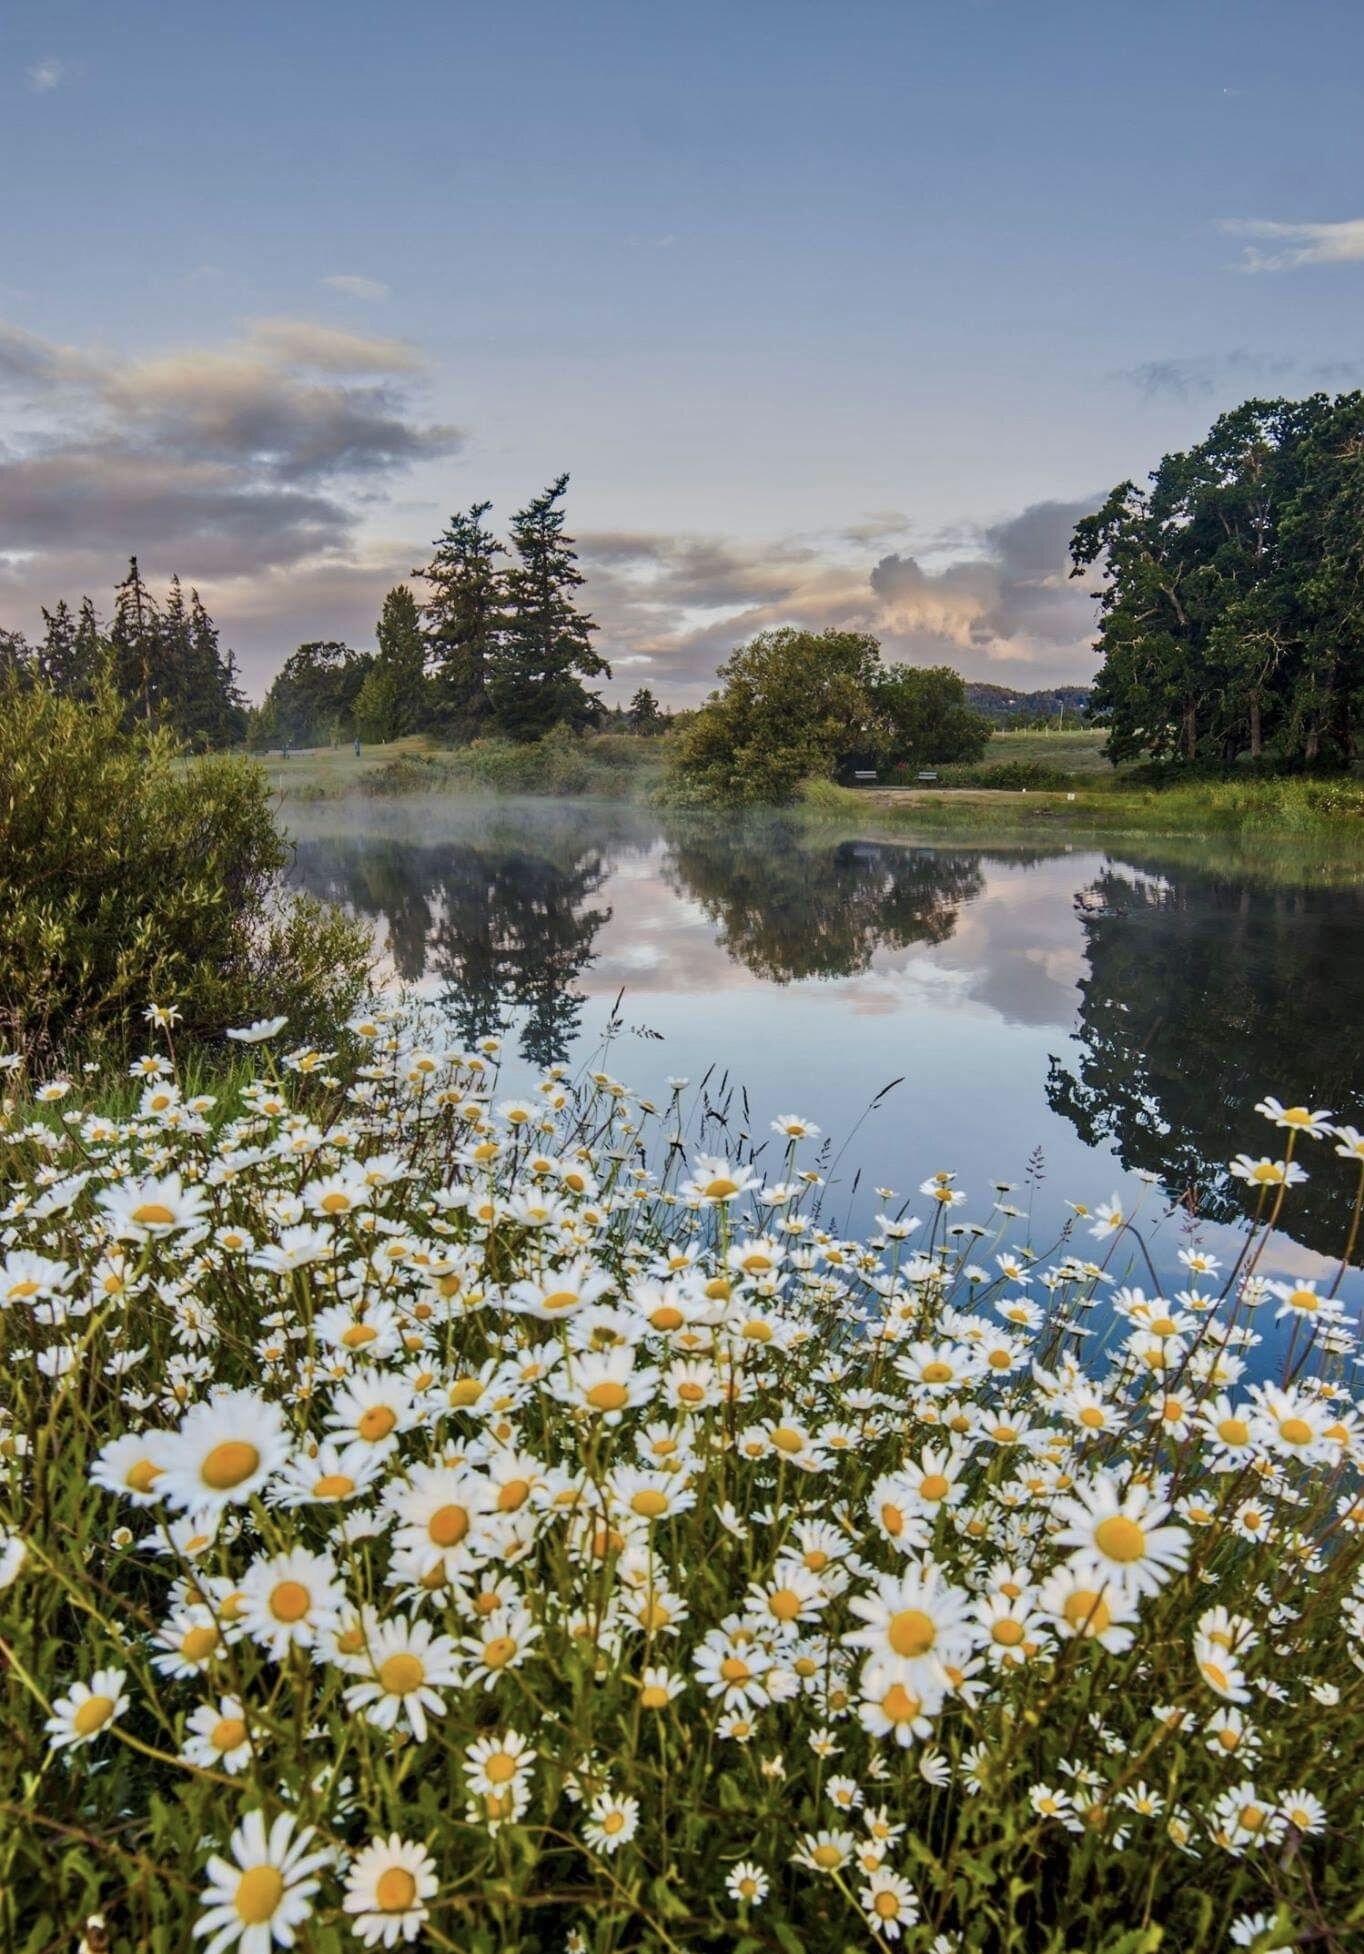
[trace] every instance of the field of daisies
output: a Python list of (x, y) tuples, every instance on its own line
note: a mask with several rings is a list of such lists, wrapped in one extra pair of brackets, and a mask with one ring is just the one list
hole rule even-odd
[(497, 1043), (463, 1051), (429, 1008), (399, 1003), (338, 1027), (331, 1050), (293, 1049), (280, 1022), (241, 1028), (218, 1096), (181, 1081), (173, 1007), (154, 1007), (133, 1081), (1, 1074), (0, 1184), (0, 1946), (25, 1950), (334, 1950), (414, 1944), (475, 1954), (786, 1954), (1355, 1949), (1364, 1944), (1364, 1453), (1348, 1282), (1274, 1283), (1260, 1269), (1266, 1241), (1303, 1172), (1364, 1177), (1364, 1136), (1327, 1113), (1270, 1101), (1235, 1170), (1247, 1186), (1247, 1228), (1220, 1263), (1191, 1231), (1163, 1295), (1137, 1217), (1079, 1206), (1058, 1242), (1031, 1242), (1026, 1209), (1001, 1187), (962, 1191), (946, 1170), (905, 1201), (886, 1190), (873, 1237), (844, 1240), (824, 1209), (817, 1130), (781, 1113), (751, 1140), (719, 1125), (680, 1081), (656, 1104), (602, 1072), (549, 1072), (521, 1099), (499, 1087)]

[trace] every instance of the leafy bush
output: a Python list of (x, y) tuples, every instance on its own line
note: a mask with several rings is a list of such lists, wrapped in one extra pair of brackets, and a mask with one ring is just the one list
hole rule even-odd
[(369, 939), (359, 926), (312, 899), (284, 894), (279, 878), (288, 854), (273, 821), (265, 778), (248, 759), (219, 757), (182, 764), (168, 738), (119, 730), (120, 704), (111, 693), (81, 704), (39, 688), (0, 691), (0, 1036), (45, 1063), (70, 1046), (126, 1048), (148, 997), (179, 1004), (185, 1035), (199, 1038), (261, 1013), (286, 1014), (298, 1033), (332, 1021), (359, 993), (367, 970)]
[(1073, 777), (1064, 771), (1041, 762), (1015, 760), (980, 766), (957, 766), (942, 770), (942, 781), (945, 785), (1003, 790), (1062, 791), (1074, 786)]

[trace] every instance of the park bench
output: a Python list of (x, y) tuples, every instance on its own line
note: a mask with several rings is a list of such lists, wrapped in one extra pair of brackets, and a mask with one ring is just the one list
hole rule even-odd
[(919, 783), (935, 783), (938, 779), (938, 773), (934, 770), (919, 770), (916, 777)]
[(868, 785), (875, 784), (877, 780), (877, 774), (875, 770), (855, 770), (852, 777), (855, 783), (859, 785)]

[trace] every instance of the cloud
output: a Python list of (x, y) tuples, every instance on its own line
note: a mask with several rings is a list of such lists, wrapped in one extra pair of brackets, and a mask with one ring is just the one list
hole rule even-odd
[(367, 335), (309, 321), (285, 318), (265, 318), (248, 320), (246, 331), (250, 346), (283, 363), (306, 366), (337, 374), (413, 373), (422, 371), (427, 363), (419, 351), (405, 341), (378, 335)]
[[(62, 346), (9, 326), (0, 326), (0, 385), (10, 406), (8, 444), (0, 444), (0, 615), (36, 614), (37, 604), (107, 589), (126, 555), (138, 552), (151, 576), (164, 578), (173, 569), (211, 589), (241, 594), (252, 579), (280, 603), (279, 578), (288, 573), (303, 590), (317, 573), (356, 565), (364, 581), (375, 567), (356, 542), (363, 502), (375, 483), (418, 461), (458, 451), (460, 430), (422, 421), (396, 379), (420, 365), (411, 348), (301, 321), (253, 321), (236, 344), (131, 360)], [(391, 547), (401, 575), (411, 568), (409, 549)]]
[(336, 274), (323, 278), (323, 285), (345, 296), (365, 301), (376, 302), (386, 300), (390, 294), (390, 287), (383, 281), (360, 274)]
[(1253, 219), (1224, 220), (1220, 227), (1228, 235), (1271, 242), (1280, 248), (1262, 251), (1257, 244), (1248, 244), (1242, 254), (1241, 269), (1254, 272), (1287, 270), (1306, 264), (1334, 264), (1364, 261), (1364, 218), (1331, 222), (1295, 223)]
[[(600, 532), (580, 538), (589, 602), (602, 627), (600, 647), (613, 662), (645, 676), (675, 702), (695, 703), (711, 689), (715, 667), (738, 644), (762, 629), (785, 625), (866, 630), (880, 638), (887, 660), (954, 664), (969, 675), (1039, 685), (1090, 677), (1094, 605), (1085, 588), (1069, 579), (1068, 543), (1076, 520), (1096, 506), (1097, 497), (1073, 502), (1043, 502), (974, 532), (969, 544), (920, 556), (901, 551), (849, 554), (858, 525), (822, 539), (783, 539), (764, 546), (649, 532)], [(873, 523), (869, 542), (884, 533)]]
[(26, 83), (30, 92), (41, 94), (55, 91), (66, 77), (66, 68), (61, 61), (53, 57), (46, 57), (30, 66), (26, 71)]
[(1211, 354), (1155, 359), (1115, 373), (1112, 377), (1131, 384), (1148, 398), (1167, 397), (1185, 401), (1233, 392), (1239, 397), (1256, 390), (1355, 385), (1364, 371), (1364, 361), (1313, 361), (1239, 348)]

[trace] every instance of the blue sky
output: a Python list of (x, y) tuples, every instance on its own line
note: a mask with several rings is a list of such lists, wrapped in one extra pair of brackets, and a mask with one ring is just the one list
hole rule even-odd
[(1354, 386), (1364, 377), (1364, 11), (1319, 0), (1184, 0), (1184, 4), (752, 0), (727, 5), (501, 4), (84, 5), (12, 0), (0, 22), (0, 618), (31, 629), (40, 599), (109, 590), (128, 551), (205, 587), (256, 687), (301, 636), (367, 639), (382, 590), (421, 559), (449, 509), (489, 495), (502, 518), (562, 467), (618, 692), (646, 680), (675, 700), (695, 697), (730, 644), (768, 622), (854, 623), (880, 632), (890, 651), (1029, 686), (1089, 674), (1086, 598), (1064, 582), (1064, 540), (1074, 513), (1247, 394)]

